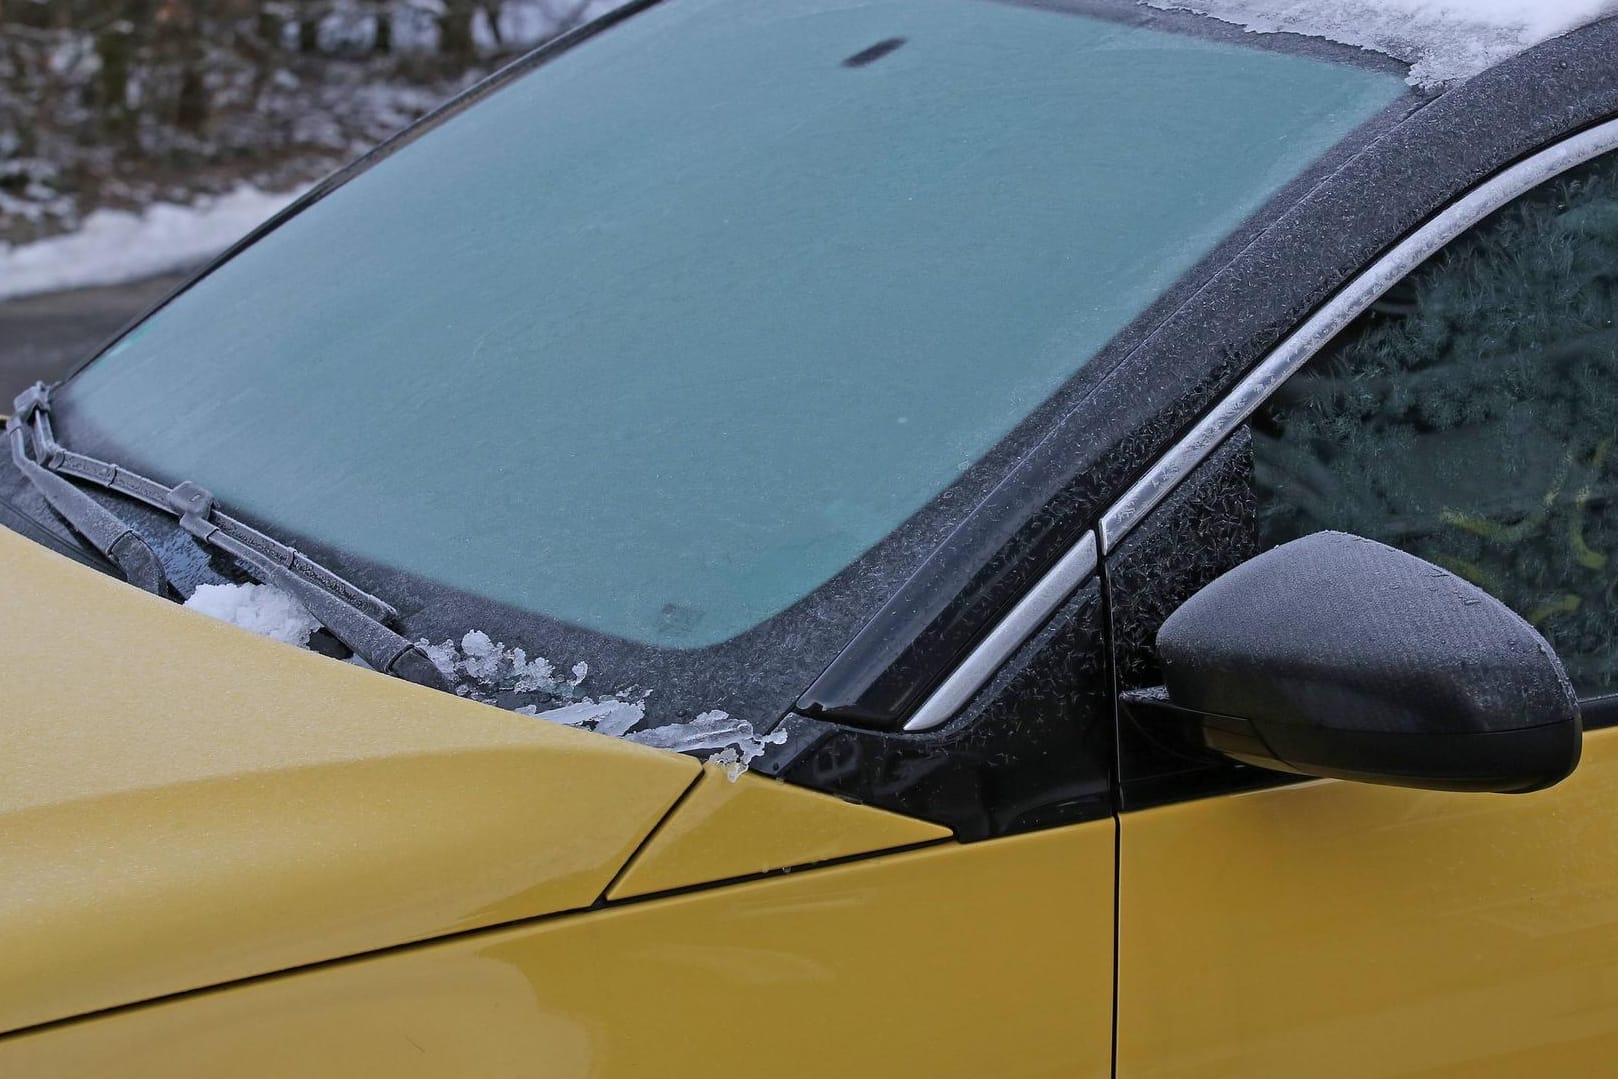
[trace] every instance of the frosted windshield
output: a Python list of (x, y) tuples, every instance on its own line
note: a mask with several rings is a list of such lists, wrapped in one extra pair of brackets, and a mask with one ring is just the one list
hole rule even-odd
[(1276, 190), (1405, 89), (1398, 74), (1042, 8), (971, 0), (845, 3), (832, 0), (668, 0), (532, 70), (352, 179), (197, 284), (87, 369), (58, 396), (67, 427), (95, 432), (158, 476), (206, 483), (229, 509), (448, 586), (636, 642), (686, 649), (724, 641), (793, 605), (924, 506)]

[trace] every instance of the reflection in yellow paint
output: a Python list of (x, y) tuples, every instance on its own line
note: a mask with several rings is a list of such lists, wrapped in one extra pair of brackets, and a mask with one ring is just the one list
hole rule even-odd
[(629, 902), (184, 997), (0, 1040), (0, 1075), (47, 1079), (266, 1079), (378, 1076), (425, 1079), (634, 1079), (759, 1073), (774, 1079), (989, 1079), (1104, 1078), (1111, 1071), (1114, 822), (1107, 820), (968, 845), (952, 843), (662, 899)]
[(1618, 1059), (1618, 847), (1618, 729), (1589, 733), (1581, 768), (1559, 786), (1529, 795), (1452, 794), (1339, 782), (1308, 784), (1127, 814), (1122, 822), (1119, 1074), (1134, 1077), (1231, 1075), (1357, 1079), (1372, 1076), (1607, 1076)]

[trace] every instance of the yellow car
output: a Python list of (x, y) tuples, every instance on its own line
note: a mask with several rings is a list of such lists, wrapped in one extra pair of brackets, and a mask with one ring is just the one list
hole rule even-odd
[(1610, 1075), (1618, 1062), (1618, 81), (1618, 26), (1590, 3), (1485, 4), (1458, 21), (1442, 4), (1209, 1), (1219, 18), (1116, 0), (672, 0), (631, 4), (518, 63), (334, 177), (218, 261), (63, 382), (18, 397), (0, 456), (0, 1076), (1121, 1076)]

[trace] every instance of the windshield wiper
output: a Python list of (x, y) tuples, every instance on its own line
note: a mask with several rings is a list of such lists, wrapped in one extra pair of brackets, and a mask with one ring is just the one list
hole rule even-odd
[(53, 473), (27, 456), (25, 420), (12, 416), (6, 427), (12, 462), (19, 472), (72, 528), (121, 571), (128, 582), (146, 591), (162, 595), (168, 582), (160, 561), (148, 543), (123, 521), (77, 487)]
[[(176, 517), (182, 528), (202, 542), (228, 553), (260, 582), (277, 587), (295, 596), (316, 620), (371, 668), (423, 685), (448, 690), (448, 681), (421, 648), (385, 625), (399, 616), (393, 607), (293, 549), (218, 510), (211, 492), (189, 480), (169, 487), (120, 466), (67, 449), (55, 440), (50, 420), (50, 388), (38, 382), (15, 399), (15, 412), (6, 426), (13, 463), (53, 509), (102, 554), (117, 565), (131, 584), (162, 595), (167, 578), (153, 549), (132, 528), (64, 476), (127, 496)], [(28, 456), (26, 442), (31, 438), (35, 457)]]

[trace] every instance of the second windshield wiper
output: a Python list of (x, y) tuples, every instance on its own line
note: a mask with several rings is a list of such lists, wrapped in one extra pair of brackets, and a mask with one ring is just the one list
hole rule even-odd
[[(284, 544), (219, 511), (210, 492), (189, 480), (170, 487), (117, 465), (67, 449), (55, 440), (50, 421), (50, 388), (38, 382), (15, 399), (15, 413), (6, 425), (13, 463), (55, 511), (140, 588), (161, 594), (167, 579), (154, 551), (132, 528), (65, 478), (77, 479), (126, 496), (177, 517), (181, 526), (200, 541), (228, 553), (261, 583), (273, 585), (295, 596), (316, 620), (371, 668), (424, 685), (447, 690), (448, 681), (421, 648), (385, 625), (399, 616), (393, 607)], [(31, 439), (35, 456), (29, 457), (25, 443)]]

